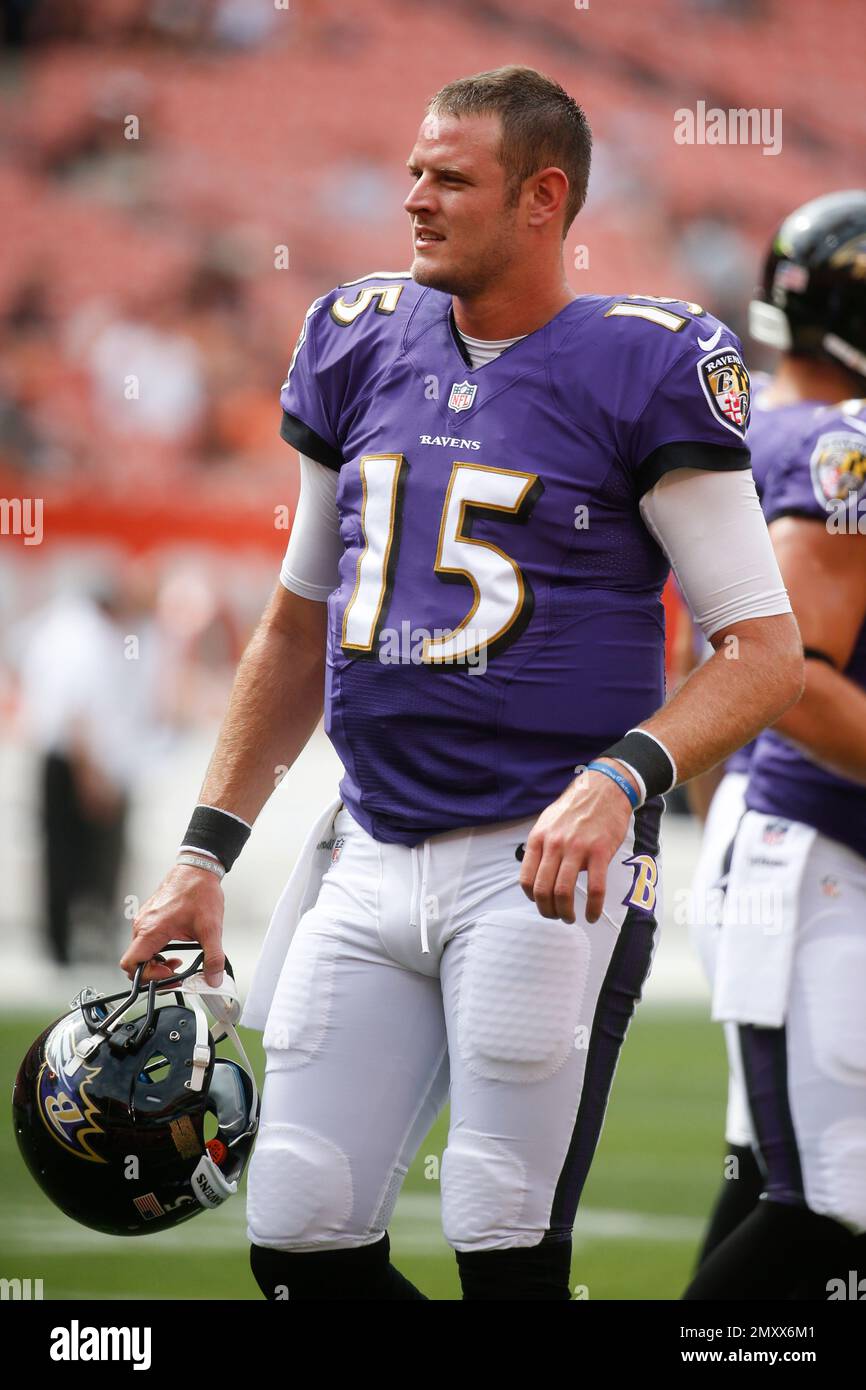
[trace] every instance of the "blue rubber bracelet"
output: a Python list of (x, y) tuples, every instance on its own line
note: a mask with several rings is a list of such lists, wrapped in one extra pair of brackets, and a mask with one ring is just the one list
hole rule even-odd
[(612, 768), (605, 764), (597, 762), (591, 762), (586, 765), (587, 770), (597, 770), (615, 782), (626, 795), (633, 810), (637, 808), (640, 802), (640, 796), (625, 777)]

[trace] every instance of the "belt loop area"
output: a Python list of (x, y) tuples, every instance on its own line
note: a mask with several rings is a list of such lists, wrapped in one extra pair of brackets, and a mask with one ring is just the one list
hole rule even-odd
[(418, 906), (419, 888), (418, 852), (416, 846), (410, 846), (410, 853), (411, 870), (412, 878), (409, 911), (409, 918), (410, 926), (419, 926), (419, 920)]
[(421, 943), (422, 954), (430, 954), (427, 924), (427, 891), (429, 868), (429, 840), (425, 840), (423, 845), (419, 911)]

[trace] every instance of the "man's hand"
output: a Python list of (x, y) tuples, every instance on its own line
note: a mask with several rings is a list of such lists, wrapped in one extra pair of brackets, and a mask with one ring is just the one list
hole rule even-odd
[(133, 922), (131, 943), (120, 962), (121, 967), (131, 979), (139, 962), (150, 961), (142, 977), (144, 982), (168, 978), (181, 963), (180, 958), (173, 958), (167, 963), (153, 962), (152, 958), (172, 940), (196, 940), (204, 950), (204, 973), (208, 984), (215, 986), (221, 984), (225, 961), (221, 943), (224, 906), (224, 899), (221, 881), (210, 871), (177, 864), (168, 873), (160, 886), (144, 905)]
[[(574, 897), (578, 874), (586, 868), (587, 874), (586, 920), (591, 923), (598, 920), (604, 904), (607, 870), (612, 858), (625, 836), (631, 814), (629, 801), (621, 789), (609, 778), (597, 772), (585, 772), (578, 777), (555, 802), (541, 813), (527, 841), (520, 877), (520, 884), (527, 896), (535, 902), (542, 916), (571, 923), (575, 921)], [(610, 759), (610, 766), (633, 782), (620, 765)]]

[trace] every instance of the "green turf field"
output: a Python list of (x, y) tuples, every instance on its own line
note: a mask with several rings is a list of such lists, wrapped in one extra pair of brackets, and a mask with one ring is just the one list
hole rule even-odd
[[(602, 1138), (577, 1217), (572, 1284), (586, 1286), (589, 1299), (675, 1299), (687, 1282), (696, 1245), (722, 1171), (725, 1064), (721, 1030), (693, 1009), (661, 1010), (646, 1007), (636, 1016), (624, 1049)], [(46, 1019), (19, 1015), (0, 1021), (6, 1115), (0, 1134), (3, 1179), (0, 1198), (0, 1277), (42, 1278), (45, 1298), (259, 1298), (248, 1268), (243, 1201), (237, 1197), (217, 1212), (205, 1213), (172, 1232), (133, 1240), (103, 1236), (77, 1225), (57, 1212), (35, 1185), (17, 1152), (8, 1100), (18, 1062)], [(460, 1298), (454, 1260), (439, 1227), (438, 1164), (445, 1142), (446, 1122), (444, 1115), (425, 1141), (411, 1169), (390, 1230), (395, 1263), (432, 1299)], [(258, 1033), (244, 1034), (258, 1077), (263, 1073)]]

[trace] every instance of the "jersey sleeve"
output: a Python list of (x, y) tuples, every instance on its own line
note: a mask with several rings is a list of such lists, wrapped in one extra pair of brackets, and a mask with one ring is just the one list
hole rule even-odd
[[(659, 370), (648, 372), (643, 365), (638, 376), (652, 385), (636, 397), (636, 408), (626, 424), (623, 453), (637, 481), (639, 496), (652, 487), (665, 473), (683, 467), (712, 471), (744, 470), (750, 467), (750, 454), (746, 443), (751, 393), (749, 376), (743, 361), (739, 340), (725, 325), (708, 314), (696, 317), (681, 315), (685, 320), (681, 331), (668, 332), (668, 339), (649, 339), (647, 325), (642, 325), (643, 364), (658, 364)], [(666, 330), (656, 327), (656, 334)]]
[[(857, 519), (866, 509), (866, 408), (849, 413), (836, 407), (824, 413), (823, 418), (813, 423), (795, 447), (786, 452), (776, 467), (769, 469), (762, 501), (768, 523), (782, 516), (796, 516), (815, 519), (860, 533)], [(847, 524), (853, 516), (854, 526)]]
[(318, 331), (320, 317), (327, 312), (326, 303), (329, 296), (323, 296), (313, 302), (306, 314), (281, 390), (282, 420), (280, 433), (283, 439), (304, 455), (337, 472), (343, 462), (338, 433), (340, 384), (337, 371), (325, 369), (319, 359)]

